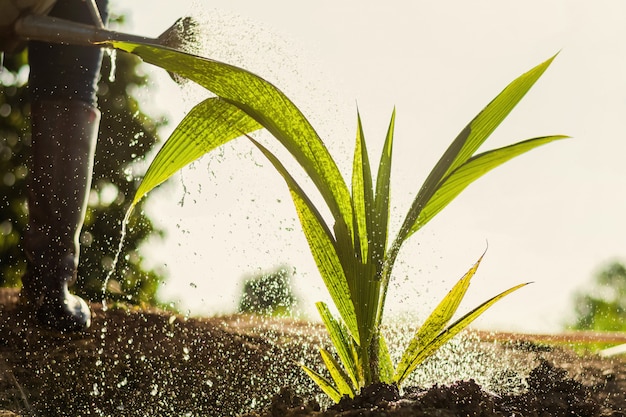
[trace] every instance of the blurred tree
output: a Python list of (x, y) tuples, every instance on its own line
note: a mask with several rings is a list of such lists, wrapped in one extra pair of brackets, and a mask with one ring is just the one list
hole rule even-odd
[(244, 279), (244, 285), (239, 304), (239, 312), (275, 316), (291, 316), (297, 301), (292, 289), (291, 284), (292, 270), (285, 267), (280, 267), (274, 271), (264, 274)]
[(619, 331), (626, 331), (626, 267), (618, 261), (610, 264), (596, 275), (589, 290), (575, 294), (574, 305), (576, 317), (572, 328), (578, 330)]
[[(104, 278), (111, 269), (120, 238), (121, 222), (138, 185), (132, 176), (133, 163), (144, 157), (157, 141), (157, 129), (165, 122), (152, 120), (142, 112), (133, 94), (147, 85), (147, 79), (139, 67), (140, 60), (129, 54), (117, 54), (115, 74), (110, 74), (111, 61), (105, 57), (98, 89), (98, 98), (102, 116), (94, 169), (94, 173), (87, 214), (81, 236), (81, 251), (78, 280), (72, 291), (91, 301), (101, 299)], [(19, 243), (27, 221), (26, 187), (30, 141), (29, 98), (27, 89), (28, 69), (26, 51), (19, 54), (5, 56), (3, 66), (0, 70), (0, 194), (2, 198), (0, 205), (0, 286), (18, 286), (25, 269), (25, 259)], [(139, 208), (132, 217), (118, 264), (107, 289), (109, 299), (137, 302), (155, 303), (157, 287), (163, 278), (155, 271), (144, 269), (139, 247), (149, 236), (162, 234)]]

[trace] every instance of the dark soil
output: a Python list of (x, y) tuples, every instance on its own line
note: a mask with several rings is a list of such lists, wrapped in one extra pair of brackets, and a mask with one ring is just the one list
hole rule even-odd
[[(626, 416), (626, 358), (605, 359), (592, 355), (580, 356), (564, 348), (547, 347), (526, 341), (498, 342), (496, 348), (518, 361), (530, 364), (528, 373), (522, 377), (526, 389), (514, 392), (488, 392), (471, 379), (442, 386), (407, 388), (401, 393), (394, 387), (379, 385), (368, 388), (354, 400), (345, 399), (327, 409), (317, 403), (323, 398), (300, 371), (297, 362), (318, 363), (316, 349), (324, 340), (318, 327), (286, 319), (262, 319), (252, 316), (234, 316), (214, 318), (187, 318), (167, 312), (115, 306), (104, 312), (100, 305), (93, 305), (94, 318), (92, 328), (83, 334), (65, 335), (35, 326), (25, 308), (19, 304), (16, 290), (0, 290), (0, 416), (208, 416), (284, 417), (413, 416)], [(502, 361), (502, 376), (509, 372), (506, 361)]]

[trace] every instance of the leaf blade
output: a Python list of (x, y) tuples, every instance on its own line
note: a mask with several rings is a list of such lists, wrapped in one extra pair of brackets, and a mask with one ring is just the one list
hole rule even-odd
[(389, 218), (390, 194), (391, 188), (390, 184), (391, 176), (393, 141), (394, 137), (396, 112), (394, 107), (379, 161), (376, 184), (376, 190), (373, 227), (375, 237), (373, 246), (372, 262), (376, 270), (376, 278), (381, 281), (380, 287), (381, 292), (375, 319), (375, 325), (380, 327), (382, 320), (389, 282), (391, 275), (391, 269), (386, 271), (385, 259), (387, 252), (387, 247), (389, 232)]
[(352, 210), (349, 190), (335, 162), (317, 133), (303, 114), (291, 101), (288, 97), (272, 84), (246, 70), (217, 61), (197, 56), (157, 45), (126, 42), (114, 40), (110, 42), (115, 48), (135, 54), (147, 62), (192, 80), (243, 111), (260, 124), (279, 140), (305, 170), (319, 190), (337, 222), (342, 222), (352, 235)]
[(373, 261), (381, 269), (387, 242), (389, 217), (390, 189), (393, 143), (396, 113), (394, 108), (390, 121), (378, 166), (376, 185), (374, 212), (374, 224), (376, 232), (378, 244), (374, 246), (374, 252)]
[(323, 361), (333, 380), (338, 391), (341, 396), (347, 395), (352, 399), (355, 395), (355, 387), (352, 386), (349, 376), (341, 367), (334, 357), (325, 349), (320, 349), (320, 353)]
[(300, 364), (300, 366), (305, 372), (320, 388), (323, 392), (331, 398), (331, 400), (337, 403), (341, 400), (342, 396), (337, 387), (333, 385), (333, 383), (323, 376), (317, 372), (303, 364)]
[(359, 344), (359, 334), (354, 304), (337, 249), (333, 234), (326, 224), (322, 216), (303, 190), (276, 157), (260, 143), (249, 137), (247, 138), (268, 158), (287, 183), (306, 238), (321, 276), (329, 293), (343, 320), (355, 341)]
[(513, 292), (529, 284), (530, 283), (522, 283), (502, 292), (488, 300), (472, 310), (456, 321), (443, 331), (427, 345), (423, 349), (418, 356), (416, 356), (407, 373), (405, 373), (403, 378), (397, 381), (398, 385), (421, 363), (452, 338), (458, 334), (495, 303)]
[(355, 243), (354, 247), (359, 249), (360, 258), (363, 263), (367, 262), (369, 255), (369, 243), (371, 231), (370, 229), (371, 219), (370, 212), (373, 205), (373, 191), (371, 170), (360, 115), (357, 115), (357, 131), (355, 148), (353, 160), (352, 189), (352, 196), (355, 236)]
[(196, 160), (205, 154), (231, 140), (261, 128), (259, 124), (238, 108), (220, 99), (214, 97), (206, 100), (193, 107), (191, 111), (186, 115), (161, 148), (151, 163), (133, 199), (132, 206), (136, 205), (148, 192), (165, 181), (176, 172), (188, 164)]
[(507, 116), (548, 68), (557, 55), (555, 55), (518, 77), (506, 86), (461, 132), (445, 152), (433, 169), (420, 189), (409, 210), (396, 239), (396, 246), (400, 246), (412, 233), (415, 224), (422, 210), (441, 185), (441, 181), (452, 172), (468, 160)]
[(555, 135), (526, 140), (515, 144), (482, 153), (471, 158), (453, 172), (444, 180), (439, 188), (421, 211), (408, 236), (414, 233), (426, 224), (468, 186), (486, 173), (512, 159), (538, 147), (554, 141), (568, 138), (567, 136)]
[(384, 383), (389, 384), (393, 383), (394, 372), (394, 368), (386, 339), (381, 332), (378, 339), (379, 341), (379, 352), (378, 356), (379, 360), (380, 377), (380, 381)]
[(355, 387), (359, 387), (361, 378), (358, 371), (358, 360), (356, 351), (353, 345), (353, 340), (347, 330), (332, 315), (327, 305), (323, 302), (317, 302), (316, 306), (329, 335), (331, 342), (335, 348), (344, 368)]
[(442, 300), (416, 332), (403, 353), (402, 357), (396, 369), (394, 379), (400, 383), (414, 368), (415, 358), (419, 356), (426, 346), (430, 344), (445, 327), (458, 308), (469, 287), (472, 278), (476, 272), (483, 258), (484, 253), (478, 260), (455, 285)]
[(467, 141), (447, 171), (448, 174), (467, 161), (493, 132), (528, 92), (552, 63), (558, 54), (556, 54), (515, 79), (482, 110), (470, 124), (471, 128), (471, 133)]

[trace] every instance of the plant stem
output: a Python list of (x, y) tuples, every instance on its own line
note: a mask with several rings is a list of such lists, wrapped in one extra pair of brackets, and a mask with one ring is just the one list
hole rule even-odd
[(379, 355), (380, 347), (380, 326), (376, 325), (375, 326), (372, 333), (372, 337), (368, 347), (369, 349), (369, 357), (370, 379), (371, 377), (370, 384), (378, 383), (381, 381), (380, 376)]
[(402, 242), (396, 238), (389, 249), (385, 258), (383, 268), (381, 273), (380, 294), (380, 298), (378, 304), (378, 309), (374, 325), (377, 330), (376, 334), (378, 334), (382, 321), (387, 292), (392, 270), (400, 249)]
[(360, 357), (362, 365), (363, 377), (363, 386), (369, 386), (372, 382), (372, 375), (370, 363), (370, 340), (362, 340), (360, 348)]

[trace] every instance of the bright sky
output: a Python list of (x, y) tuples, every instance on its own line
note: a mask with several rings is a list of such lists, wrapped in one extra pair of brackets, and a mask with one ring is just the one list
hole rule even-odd
[[(205, 23), (204, 55), (248, 68), (279, 86), (301, 108), (325, 140), (345, 174), (349, 174), (357, 105), (362, 115), (372, 160), (377, 160), (392, 109), (397, 108), (393, 186), (394, 232), (426, 175), (458, 132), (512, 79), (561, 50), (554, 64), (485, 145), (486, 149), (549, 134), (567, 134), (574, 138), (541, 148), (497, 169), (470, 187), (403, 248), (389, 307), (394, 313), (408, 312), (420, 320), (478, 258), (488, 242), (488, 253), (461, 308), (467, 309), (520, 282), (535, 281), (488, 311), (475, 325), (484, 328), (542, 332), (560, 330), (571, 309), (572, 292), (586, 283), (609, 260), (626, 258), (625, 136), (626, 132), (626, 3), (621, 1), (439, 1), (360, 1), (216, 0), (209, 2), (146, 0), (125, 2), (117, 1), (112, 9), (129, 14), (130, 31), (155, 37), (178, 17), (192, 13)], [(153, 196), (150, 213), (169, 230), (166, 242), (149, 247), (152, 263), (167, 270), (170, 277), (161, 295), (194, 314), (232, 312), (236, 307), (242, 277), (286, 264), (296, 267), (295, 284), (305, 310), (313, 314), (313, 302), (326, 297), (284, 184), (266, 161), (242, 140), (197, 163)], [(158, 112), (171, 112), (171, 129), (200, 97), (196, 89), (179, 90), (156, 70), (158, 89), (147, 99)]]

